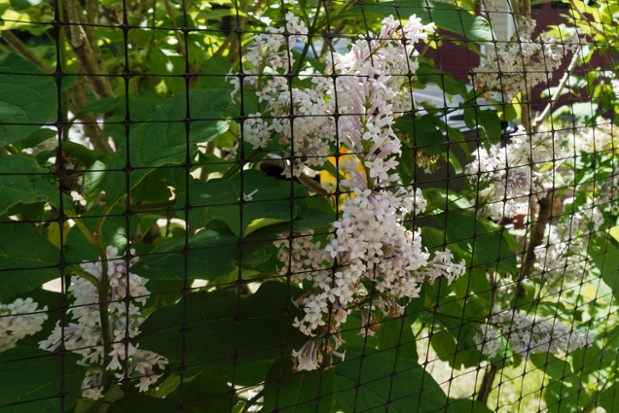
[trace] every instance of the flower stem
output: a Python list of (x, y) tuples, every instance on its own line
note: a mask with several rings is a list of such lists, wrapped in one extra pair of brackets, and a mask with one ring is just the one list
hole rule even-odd
[(497, 372), (499, 371), (499, 367), (495, 366), (494, 364), (490, 364), (488, 369), (483, 376), (479, 392), (477, 394), (477, 401), (486, 405), (488, 401), (489, 396), (492, 389), (492, 385), (496, 376)]
[(99, 288), (99, 281), (96, 277), (84, 270), (78, 266), (71, 266), (69, 269), (68, 273), (75, 275), (76, 275), (87, 280), (92, 283), (95, 287)]
[(111, 359), (110, 355), (112, 348), (112, 341), (108, 309), (110, 292), (110, 288), (108, 276), (108, 270), (109, 266), (108, 262), (107, 253), (104, 248), (101, 254), (100, 250), (101, 264), (101, 279), (98, 286), (99, 300), (99, 312), (103, 350), (102, 358), (103, 356), (102, 366), (103, 370), (102, 375), (102, 392), (103, 394), (107, 393), (111, 383), (111, 374), (107, 369)]

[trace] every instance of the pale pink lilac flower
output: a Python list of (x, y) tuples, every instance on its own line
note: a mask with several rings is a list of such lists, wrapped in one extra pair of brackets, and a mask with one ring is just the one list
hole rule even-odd
[[(57, 349), (62, 343), (66, 349), (82, 356), (82, 363), (88, 366), (95, 366), (88, 373), (83, 382), (83, 397), (95, 399), (103, 396), (100, 386), (101, 373), (96, 369), (114, 371), (117, 378), (123, 378), (125, 366), (129, 375), (135, 372), (140, 381), (136, 386), (142, 391), (146, 391), (160, 377), (161, 373), (155, 373), (155, 369), (161, 371), (168, 362), (165, 358), (149, 351), (139, 349), (139, 345), (129, 342), (126, 346), (123, 340), (134, 338), (140, 333), (139, 327), (143, 320), (139, 305), (144, 305), (150, 293), (145, 286), (147, 280), (128, 271), (128, 266), (138, 261), (134, 250), (130, 250), (132, 257), (128, 262), (122, 257), (118, 257), (118, 248), (109, 246), (106, 250), (107, 276), (110, 287), (108, 309), (112, 348), (108, 355), (111, 359), (107, 366), (101, 366), (103, 359), (103, 339), (101, 326), (99, 290), (96, 286), (84, 278), (73, 276), (68, 290), (74, 297), (73, 305), (70, 311), (73, 321), (63, 328), (58, 323), (49, 338), (39, 343), (40, 348), (50, 351)], [(80, 263), (83, 270), (94, 276), (98, 280), (102, 280), (102, 261)], [(128, 289), (132, 299), (128, 306), (124, 301)]]
[(531, 354), (548, 352), (555, 354), (561, 352), (569, 354), (578, 349), (590, 346), (593, 342), (593, 338), (588, 332), (567, 327), (555, 318), (539, 318), (528, 316), (516, 310), (500, 310), (495, 308), (488, 320), (487, 324), (482, 325), (475, 338), (478, 348), (486, 355), (491, 358), (495, 357), (502, 343), (499, 337), (499, 333), (506, 339), (514, 354), (520, 354), (527, 357)]
[(545, 197), (547, 192), (546, 187), (551, 186), (555, 177), (555, 161), (563, 159), (568, 155), (566, 149), (562, 144), (562, 137), (555, 136), (555, 132), (541, 132), (530, 134), (523, 131), (519, 131), (511, 136), (509, 143), (499, 143), (491, 145), (489, 149), (482, 147), (473, 152), (474, 159), (466, 168), (472, 188), (479, 188), (477, 195), (477, 203), (480, 214), (488, 216), (499, 222), (507, 218), (512, 218), (519, 214), (528, 212), (531, 201), (535, 201), (541, 197)]
[[(340, 328), (352, 311), (359, 307), (362, 314), (378, 311), (388, 315), (397, 315), (403, 310), (396, 300), (417, 297), (421, 283), (444, 277), (450, 282), (465, 272), (464, 264), (452, 263), (453, 256), (449, 251), (439, 252), (434, 257), (422, 247), (420, 231), (409, 231), (403, 226), (407, 216), (425, 210), (425, 202), (419, 190), (403, 189), (391, 190), (387, 188), (400, 179), (396, 171), (401, 145), (392, 128), (394, 121), (401, 113), (410, 109), (410, 98), (406, 86), (418, 66), (414, 56), (414, 45), (434, 30), (433, 24), (425, 25), (413, 15), (403, 26), (391, 16), (383, 20), (383, 26), (378, 36), (357, 39), (347, 54), (334, 53), (328, 62), (326, 72), (337, 74), (334, 81), (322, 75), (314, 75), (312, 88), (289, 87), (282, 76), (291, 62), (282, 36), (268, 44), (259, 36), (247, 56), (249, 73), (263, 76), (248, 76), (246, 86), (255, 89), (265, 108), (261, 113), (269, 119), (269, 129), (283, 147), (294, 151), (293, 175), (304, 166), (320, 166), (333, 151), (332, 146), (339, 143), (343, 161), (337, 166), (346, 179), (339, 182), (340, 189), (348, 193), (341, 207), (340, 219), (333, 223), (329, 235), (320, 237), (309, 231), (302, 232), (290, 241), (282, 239), (274, 244), (279, 248), (280, 274), (288, 276), (293, 283), (310, 282), (311, 287), (296, 302), (305, 315), (294, 320), (294, 326), (311, 339), (294, 354), (298, 370), (313, 370), (322, 363), (324, 355), (344, 357), (338, 350), (342, 343)], [(257, 148), (264, 144), (262, 127), (244, 131), (246, 140)], [(375, 287), (374, 296), (364, 288), (363, 280), (371, 280)], [(373, 300), (373, 309), (367, 309), (367, 300)], [(331, 115), (340, 113), (337, 125)], [(300, 116), (291, 121), (289, 115)]]
[(536, 24), (534, 20), (521, 18), (519, 27), (511, 40), (502, 45), (495, 47), (479, 67), (475, 68), (475, 86), (477, 91), (488, 94), (492, 92), (499, 92), (508, 98), (537, 85), (550, 81), (561, 65), (563, 58), (578, 47), (578, 37), (572, 36), (559, 41), (555, 36), (541, 35), (536, 41), (532, 38)]
[(7, 350), (16, 346), (18, 341), (27, 336), (32, 335), (40, 331), (44, 322), (48, 319), (47, 310), (47, 305), (39, 309), (37, 303), (31, 298), (19, 298), (9, 304), (0, 304), (0, 352)]
[(535, 249), (536, 260), (535, 267), (543, 277), (544, 282), (548, 285), (551, 291), (557, 291), (563, 288), (564, 283), (580, 281), (589, 270), (590, 265), (587, 251), (590, 244), (591, 237), (605, 230), (603, 214), (599, 207), (593, 204), (593, 198), (588, 198), (586, 203), (577, 208), (573, 205), (571, 211), (556, 222), (547, 226), (543, 244)]
[[(282, 148), (284, 159), (293, 158), (285, 171), (286, 176), (301, 175), (305, 166), (320, 167), (327, 156), (332, 155), (338, 133), (342, 141), (351, 151), (373, 153), (370, 147), (364, 148), (359, 146), (360, 135), (383, 133), (386, 126), (391, 124), (397, 114), (410, 109), (410, 93), (406, 93), (409, 74), (413, 74), (419, 65), (414, 58), (414, 45), (434, 30), (434, 24), (423, 25), (418, 17), (412, 16), (403, 26), (391, 16), (383, 20), (383, 27), (380, 33), (369, 41), (362, 37), (352, 45), (350, 52), (344, 55), (336, 53), (329, 57), (325, 74), (310, 72), (312, 87), (290, 87), (285, 75), (295, 62), (290, 51), (297, 41), (307, 41), (307, 30), (296, 16), (286, 13), (287, 30), (293, 36), (283, 36), (283, 29), (269, 29), (265, 35), (254, 36), (251, 46), (244, 56), (244, 68), (243, 86), (255, 93), (261, 105), (261, 111), (252, 115), (243, 122), (243, 140), (256, 149), (265, 148), (271, 140), (277, 139)], [(234, 85), (233, 98), (240, 94), (241, 85), (239, 79), (231, 74), (229, 78)], [(387, 177), (381, 165), (371, 164), (368, 168), (381, 177)], [(386, 149), (395, 154), (400, 150), (398, 146)], [(395, 139), (384, 141), (392, 145), (400, 145)], [(333, 115), (337, 112), (341, 115), (337, 124)], [(334, 81), (328, 77), (332, 73), (338, 74)], [(382, 142), (378, 141), (373, 144), (377, 149)], [(368, 158), (366, 163), (375, 161)]]

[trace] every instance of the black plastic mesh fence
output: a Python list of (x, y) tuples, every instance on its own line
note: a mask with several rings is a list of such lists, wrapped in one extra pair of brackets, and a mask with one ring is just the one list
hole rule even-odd
[(618, 376), (619, 184), (615, 114), (619, 107), (617, 1), (561, 2), (445, 0), (356, 1), (138, 0), (2, 0), (0, 55), (0, 409), (9, 412), (175, 412), (619, 412)]

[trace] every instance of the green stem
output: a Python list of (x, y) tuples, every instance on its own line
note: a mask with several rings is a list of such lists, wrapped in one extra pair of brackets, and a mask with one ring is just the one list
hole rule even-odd
[(168, 13), (175, 37), (177, 41), (177, 50), (181, 55), (185, 56), (185, 47), (184, 42), (180, 34), (174, 18), (174, 12), (170, 4), (169, 0), (164, 0), (164, 5), (167, 13)]
[[(99, 218), (96, 224), (94, 233), (95, 233), (98, 238), (100, 238), (100, 234), (102, 234), (102, 228), (107, 217), (111, 209), (110, 207), (108, 211), (107, 209), (104, 214)], [(103, 249), (102, 253), (104, 254), (101, 256), (105, 256), (105, 249)]]
[(494, 380), (500, 368), (491, 363), (489, 368), (484, 374), (476, 400), (481, 403), (485, 405), (487, 404)]
[(10, 145), (7, 146), (3, 148), (6, 152), (6, 153), (10, 154), (14, 154), (15, 155), (20, 153), (20, 151), (19, 151), (12, 146)]
[[(98, 286), (99, 300), (99, 312), (103, 350), (103, 359), (100, 366), (102, 370), (102, 378), (101, 385), (103, 394), (106, 394), (110, 387), (111, 383), (111, 372), (107, 370), (111, 358), (110, 355), (112, 348), (112, 339), (111, 335), (108, 310), (110, 290), (108, 275), (108, 261), (106, 252), (101, 243), (98, 243), (97, 247), (99, 250), (101, 261), (101, 279)], [(91, 412), (95, 413), (100, 411), (101, 403), (102, 399), (92, 406)]]
[(33, 63), (42, 70), (48, 73), (53, 72), (53, 69), (40, 59), (32, 52), (28, 46), (24, 44), (21, 40), (10, 31), (9, 30), (5, 30), (0, 32), (0, 37), (16, 52), (20, 55)]
[(99, 281), (96, 277), (84, 270), (80, 267), (76, 265), (74, 265), (69, 267), (67, 272), (73, 275), (76, 275), (91, 282), (95, 287), (99, 288), (100, 283), (99, 282)]
[[(70, 126), (68, 121), (69, 111), (69, 93), (67, 88), (63, 88), (61, 92), (61, 106), (62, 120), (64, 124), (62, 132), (62, 141), (68, 141), (68, 134)], [(64, 71), (67, 66), (66, 46), (66, 35), (65, 30), (58, 30), (58, 49), (59, 53), (58, 60), (59, 67), (55, 69), (60, 72)], [(58, 9), (59, 19), (64, 22), (64, 11), (62, 5)]]
[[(111, 383), (111, 376), (106, 367), (110, 362), (110, 355), (112, 348), (112, 339), (109, 320), (108, 308), (110, 297), (110, 287), (108, 275), (109, 264), (106, 250), (101, 241), (101, 232), (99, 227), (92, 233), (87, 227), (78, 217), (70, 217), (89, 242), (95, 246), (98, 250), (101, 262), (101, 279), (96, 281), (92, 275), (80, 269), (74, 268), (76, 275), (86, 279), (93, 283), (97, 287), (99, 296), (99, 312), (103, 350), (103, 357), (102, 366), (104, 370), (102, 374), (102, 381), (103, 393), (106, 393)], [(99, 411), (99, 405), (95, 404), (91, 410), (93, 413)], [(102, 219), (100, 219), (97, 226), (101, 223)]]
[(311, 41), (312, 36), (316, 33), (318, 22), (319, 14), (319, 7), (314, 15), (314, 19), (311, 26), (308, 30), (308, 40), (305, 44), (300, 57), (297, 62), (295, 67), (293, 71), (296, 75), (299, 73), (301, 69), (309, 51), (310, 46), (312, 42)]
[(94, 235), (93, 234), (88, 228), (81, 220), (79, 217), (74, 216), (70, 216), (68, 215), (69, 218), (73, 220), (74, 223), (82, 233), (90, 244), (97, 245), (98, 241), (97, 239), (98, 237)]

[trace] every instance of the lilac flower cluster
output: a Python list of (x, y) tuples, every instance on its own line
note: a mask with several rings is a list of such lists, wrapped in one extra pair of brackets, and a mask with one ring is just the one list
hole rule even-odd
[(477, 196), (477, 202), (480, 212), (498, 221), (508, 218), (514, 218), (517, 214), (528, 213), (530, 202), (546, 195), (545, 186), (553, 183), (554, 173), (553, 161), (566, 157), (566, 149), (554, 132), (547, 132), (531, 134), (521, 131), (510, 136), (510, 142), (506, 144), (500, 143), (492, 145), (487, 149), (481, 146), (473, 153), (474, 159), (466, 168), (472, 186), (479, 189)]
[[(605, 223), (603, 209), (609, 207), (619, 192), (619, 169), (614, 166), (609, 179), (595, 179), (591, 182), (586, 181), (580, 184), (575, 184), (571, 190), (575, 193), (586, 193), (586, 199), (584, 203), (573, 198), (566, 197), (563, 202), (565, 213), (546, 227), (545, 242), (535, 250), (537, 260), (536, 267), (552, 289), (561, 288), (565, 282), (581, 281), (592, 269), (588, 255), (592, 237), (606, 233), (609, 227)], [(579, 157), (589, 154), (597, 154), (602, 159), (614, 159), (616, 155), (617, 140), (612, 122), (601, 120), (593, 128), (579, 125), (564, 136), (570, 144), (569, 151)], [(564, 179), (569, 182), (574, 171), (571, 166), (563, 171)]]
[(535, 249), (536, 261), (536, 267), (552, 291), (561, 289), (566, 282), (580, 281), (590, 270), (590, 265), (587, 253), (592, 235), (604, 230), (604, 220), (602, 211), (595, 205), (594, 206), (591, 197), (586, 204), (572, 210), (568, 216), (551, 225), (546, 228), (545, 243)]
[[(114, 371), (117, 378), (121, 379), (126, 375), (139, 378), (137, 386), (144, 393), (161, 376), (154, 370), (162, 370), (168, 363), (167, 359), (152, 352), (140, 349), (130, 341), (126, 344), (126, 339), (136, 337), (140, 332), (139, 327), (143, 321), (140, 307), (136, 304), (144, 305), (150, 293), (145, 286), (147, 280), (129, 272), (126, 260), (118, 255), (118, 248), (108, 246), (106, 250), (107, 270), (107, 277), (110, 287), (109, 302), (101, 303), (99, 288), (87, 279), (73, 276), (68, 290), (74, 297), (74, 302), (70, 312), (74, 321), (65, 326), (57, 324), (48, 339), (40, 342), (40, 348), (52, 351), (63, 345), (65, 349), (80, 355), (84, 365), (92, 367), (87, 373), (82, 386), (82, 394), (84, 398), (97, 399), (103, 397), (102, 378), (103, 370)], [(99, 309), (101, 305), (106, 306), (111, 337), (111, 350), (108, 355), (110, 360), (107, 366), (102, 366), (104, 357), (103, 333)], [(103, 269), (101, 260), (96, 262), (83, 262), (80, 267), (101, 282)], [(131, 250), (132, 259), (128, 262), (129, 266), (139, 260), (134, 255), (135, 251)], [(127, 291), (133, 299), (126, 304)]]
[(489, 57), (478, 67), (474, 69), (476, 74), (475, 83), (476, 90), (483, 93), (500, 92), (505, 96), (510, 97), (542, 83), (547, 83), (558, 70), (561, 65), (564, 56), (576, 49), (578, 45), (578, 39), (574, 36), (565, 39), (561, 42), (557, 41), (556, 37), (548, 36), (542, 36), (536, 41), (532, 39), (536, 24), (534, 20), (528, 19), (521, 19), (519, 26), (512, 39), (502, 46), (492, 49)]
[[(231, 74), (228, 79), (235, 86), (233, 97), (242, 98), (241, 88), (256, 95), (261, 109), (249, 115), (242, 125), (242, 139), (256, 149), (264, 148), (275, 139), (281, 146), (285, 159), (291, 159), (285, 172), (289, 176), (299, 176), (305, 167), (321, 167), (327, 156), (334, 154), (332, 147), (338, 145), (337, 136), (345, 138), (350, 150), (356, 152), (370, 152), (370, 147), (364, 148), (360, 146), (362, 135), (367, 134), (382, 138), (370, 144), (377, 149), (383, 143), (390, 144), (382, 131), (393, 119), (392, 114), (411, 109), (410, 94), (400, 93), (407, 88), (405, 80), (416, 71), (418, 64), (413, 57), (415, 44), (434, 30), (434, 24), (423, 25), (415, 15), (403, 26), (391, 16), (383, 20), (383, 26), (378, 36), (370, 40), (361, 39), (353, 44), (348, 54), (332, 53), (327, 64), (326, 74), (317, 73), (310, 69), (302, 74), (312, 86), (308, 87), (291, 86), (286, 77), (295, 63), (291, 50), (295, 44), (308, 42), (307, 30), (297, 16), (287, 13), (285, 30), (269, 28), (265, 34), (253, 36), (251, 47), (244, 56), (242, 84), (238, 77)], [(369, 165), (372, 173), (384, 175), (387, 165)], [(386, 147), (385, 151), (397, 152), (398, 148)], [(342, 115), (335, 120), (335, 113)], [(335, 74), (333, 80), (328, 74)]]
[(569, 353), (592, 344), (593, 340), (592, 336), (586, 332), (569, 328), (554, 318), (536, 318), (528, 316), (515, 310), (509, 310), (501, 311), (495, 308), (487, 323), (482, 326), (475, 336), (475, 341), (480, 351), (491, 358), (495, 357), (502, 346), (506, 345), (502, 337), (508, 342), (511, 349), (515, 354), (521, 354), (527, 357), (531, 354), (549, 352), (554, 354), (561, 352)]
[[(465, 272), (464, 263), (454, 263), (450, 251), (437, 252), (434, 257), (421, 245), (421, 231), (408, 231), (403, 224), (408, 215), (425, 211), (426, 204), (420, 192), (401, 187), (396, 190), (387, 189), (400, 179), (396, 169), (401, 151), (401, 144), (391, 127), (396, 117), (410, 105), (405, 79), (417, 69), (417, 63), (411, 58), (414, 44), (434, 30), (433, 25), (424, 25), (413, 15), (403, 27), (392, 16), (384, 19), (380, 34), (371, 40), (361, 39), (354, 43), (350, 51), (344, 55), (334, 54), (326, 69), (339, 73), (332, 85), (322, 79), (314, 82), (318, 87), (310, 92), (327, 105), (321, 109), (321, 116), (308, 117), (305, 122), (322, 122), (312, 128), (312, 134), (301, 135), (297, 148), (313, 148), (313, 156), (325, 158), (326, 152), (317, 150), (322, 145), (326, 148), (334, 143), (335, 123), (326, 123), (324, 115), (337, 109), (340, 114), (337, 125), (341, 153), (346, 152), (345, 158), (356, 157), (360, 162), (346, 161), (338, 164), (339, 170), (347, 178), (339, 182), (339, 187), (348, 194), (340, 208), (340, 218), (332, 224), (331, 233), (322, 241), (309, 231), (299, 234), (290, 242), (282, 240), (276, 242), (282, 264), (281, 274), (288, 274), (295, 283), (309, 281), (311, 286), (296, 302), (306, 314), (300, 319), (296, 319), (294, 325), (310, 338), (302, 348), (293, 352), (298, 370), (314, 370), (322, 363), (324, 355), (345, 357), (338, 349), (343, 343), (340, 333), (341, 326), (353, 310), (359, 310), (363, 319), (362, 334), (373, 334), (375, 315), (390, 316), (401, 314), (403, 310), (398, 299), (418, 297), (421, 283), (444, 277), (450, 282)], [(373, 291), (366, 289), (367, 282), (372, 282)]]
[(38, 310), (38, 304), (31, 298), (23, 299), (19, 298), (9, 304), (4, 304), (0, 303), (0, 331), (3, 331), (0, 335), (0, 352), (7, 350), (14, 347), (18, 341), (27, 336), (32, 335), (40, 331), (44, 322), (48, 319), (47, 310), (47, 306)]

